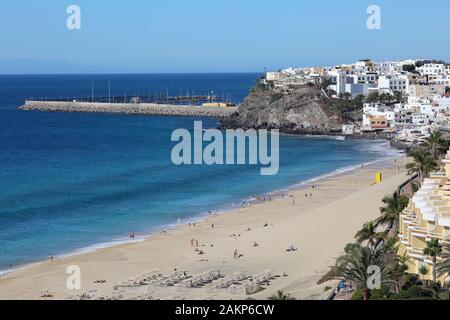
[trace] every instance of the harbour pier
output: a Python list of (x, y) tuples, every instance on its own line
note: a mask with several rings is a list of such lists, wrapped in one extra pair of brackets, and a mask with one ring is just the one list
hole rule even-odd
[(238, 108), (228, 106), (224, 107), (220, 106), (202, 106), (182, 105), (147, 103), (122, 103), (100, 102), (81, 102), (77, 100), (69, 101), (42, 101), (26, 100), (24, 105), (20, 106), (18, 110), (29, 111), (62, 112), (77, 112), (100, 113), (117, 113), (122, 114), (145, 115), (178, 116), (196, 116), (203, 117), (224, 118), (238, 112)]

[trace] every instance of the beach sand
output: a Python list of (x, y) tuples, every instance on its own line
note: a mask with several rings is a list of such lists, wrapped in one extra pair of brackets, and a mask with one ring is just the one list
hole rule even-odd
[[(293, 194), (295, 201), (290, 197), (279, 198), (224, 214), (212, 216), (194, 226), (182, 225), (165, 233), (149, 236), (147, 240), (100, 249), (95, 251), (28, 265), (5, 275), (0, 278), (0, 299), (39, 299), (46, 290), (56, 299), (78, 298), (82, 293), (94, 298), (148, 299), (265, 299), (280, 289), (297, 299), (324, 299), (332, 292), (328, 287), (332, 287), (337, 283), (332, 281), (321, 285), (316, 284), (343, 251), (346, 244), (353, 241), (354, 236), (364, 223), (379, 216), (382, 197), (393, 193), (399, 185), (408, 178), (404, 168), (407, 158), (400, 158), (395, 161), (388, 160), (315, 182), (316, 188), (307, 185), (288, 192)], [(124, 281), (148, 272), (156, 272), (168, 277), (175, 269), (194, 276), (210, 270), (218, 270), (225, 278), (215, 280), (196, 288), (162, 285), (160, 279), (151, 285), (114, 287)], [(264, 290), (251, 295), (246, 294), (244, 285), (256, 283), (249, 278), (227, 288), (219, 289), (215, 286), (238, 272), (256, 279), (265, 276), (272, 279), (262, 286)], [(81, 271), (81, 290), (67, 290), (67, 268), (73, 265), (79, 266)], [(205, 253), (200, 256), (191, 245), (191, 239), (199, 240), (199, 249)], [(373, 184), (377, 172), (383, 173), (383, 183)], [(292, 252), (285, 251), (291, 244), (299, 250)], [(242, 257), (234, 258), (235, 249)], [(103, 279), (105, 283), (95, 283)]]

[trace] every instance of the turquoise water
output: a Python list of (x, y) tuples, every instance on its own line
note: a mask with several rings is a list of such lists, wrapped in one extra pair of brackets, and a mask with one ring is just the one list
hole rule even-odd
[(310, 138), (306, 137), (282, 136), (280, 142), (280, 172), (274, 176), (260, 176), (260, 166), (174, 166), (169, 155), (175, 143), (170, 141), (172, 130), (179, 128), (192, 129), (194, 120), (203, 120), (203, 127), (216, 128), (216, 120), (181, 117), (155, 117), (97, 114), (21, 112), (15, 109), (27, 96), (68, 94), (76, 88), (88, 88), (92, 79), (104, 82), (107, 77), (114, 77), (113, 90), (121, 94), (137, 84), (151, 88), (168, 88), (176, 94), (185, 87), (230, 92), (237, 102), (244, 98), (256, 75), (252, 74), (224, 75), (166, 75), (64, 76), (0, 76), (0, 270), (47, 258), (51, 255), (68, 254), (75, 251), (123, 240), (133, 231), (143, 235), (174, 224), (180, 218), (184, 221), (202, 216), (209, 210), (222, 210), (239, 204), (242, 199), (284, 188), (294, 184), (364, 163), (395, 155), (386, 142), (374, 141), (345, 141), (323, 137)]

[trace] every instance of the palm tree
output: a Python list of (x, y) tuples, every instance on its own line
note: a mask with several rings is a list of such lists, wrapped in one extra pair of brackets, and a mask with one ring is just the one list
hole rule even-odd
[(424, 178), (428, 176), (431, 171), (437, 169), (437, 164), (433, 156), (423, 150), (418, 150), (411, 154), (414, 160), (414, 161), (406, 165), (406, 169), (407, 169), (409, 174), (416, 173), (419, 175), (419, 181), (423, 181)]
[(406, 252), (402, 255), (397, 255), (398, 261), (400, 267), (399, 268), (403, 271), (403, 275), (409, 268), (408, 267), (408, 262), (410, 259)]
[(375, 220), (376, 225), (387, 225), (388, 227), (386, 231), (387, 233), (391, 230), (397, 231), (398, 226), (400, 213), (405, 209), (408, 204), (409, 200), (408, 196), (401, 196), (396, 192), (391, 196), (387, 196), (382, 199), (382, 202), (386, 205), (380, 208), (380, 213), (381, 211), (382, 216)]
[(393, 236), (389, 237), (386, 238), (386, 240), (383, 245), (383, 249), (386, 255), (390, 255), (394, 257), (397, 257), (398, 250), (400, 246), (399, 245), (399, 239), (398, 235), (394, 234)]
[(406, 253), (400, 254), (399, 251), (400, 247), (398, 235), (394, 235), (387, 238), (382, 247), (383, 252), (385, 259), (393, 264), (392, 271), (392, 277), (396, 293), (400, 292), (400, 284), (405, 282), (405, 273), (408, 269), (408, 262), (410, 258)]
[(450, 292), (446, 289), (442, 287), (439, 283), (433, 283), (425, 290), (429, 291), (433, 300), (449, 300), (450, 298)]
[(419, 270), (419, 274), (422, 276), (422, 280), (424, 281), (425, 277), (428, 273), (429, 271), (428, 267), (424, 264), (420, 266), (418, 272)]
[(428, 150), (433, 156), (435, 160), (438, 160), (440, 155), (444, 153), (446, 150), (446, 143), (444, 139), (442, 137), (442, 133), (436, 130), (437, 131), (430, 132), (430, 136), (429, 137), (425, 139), (424, 147), (428, 149)]
[(395, 261), (397, 261), (393, 271), (393, 275), (395, 278), (395, 288), (397, 294), (400, 290), (400, 283), (404, 283), (405, 281), (406, 276), (406, 272), (409, 268), (408, 266), (409, 256), (405, 253), (402, 255), (398, 255), (395, 257)]
[(357, 242), (361, 244), (362, 243), (366, 241), (367, 241), (370, 246), (375, 247), (378, 242), (384, 238), (384, 233), (380, 232), (377, 232), (377, 224), (372, 221), (365, 224), (364, 224), (363, 228), (356, 233), (355, 238)]
[(270, 300), (293, 300), (290, 296), (289, 294), (283, 294), (285, 293), (281, 290), (278, 290), (276, 293), (268, 298)]
[(430, 257), (432, 257), (433, 265), (433, 282), (436, 282), (437, 278), (437, 271), (436, 269), (437, 257), (441, 255), (442, 251), (442, 246), (439, 242), (438, 239), (433, 239), (429, 241), (428, 240), (426, 246), (423, 251), (424, 254)]
[(375, 266), (379, 267), (381, 280), (382, 283), (390, 282), (391, 271), (392, 265), (388, 262), (386, 260), (381, 249), (369, 246), (367, 247), (357, 244), (346, 254), (337, 259), (336, 266), (336, 274), (338, 278), (354, 283), (358, 290), (362, 290), (364, 300), (369, 300), (370, 292), (369, 284), (372, 279), (372, 274), (368, 272), (369, 268)]
[(450, 245), (447, 245), (446, 248), (446, 252), (442, 253), (441, 256), (443, 259), (443, 261), (436, 266), (436, 271), (437, 271), (439, 276), (441, 276), (445, 274), (450, 275)]

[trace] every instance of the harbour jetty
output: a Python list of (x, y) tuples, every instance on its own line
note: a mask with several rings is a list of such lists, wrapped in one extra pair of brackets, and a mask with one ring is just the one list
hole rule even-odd
[(230, 116), (238, 112), (238, 107), (232, 107), (198, 106), (178, 105), (147, 103), (117, 103), (95, 102), (65, 101), (35, 101), (27, 100), (24, 105), (20, 106), (18, 110), (31, 111), (62, 112), (78, 112), (101, 113), (118, 113), (123, 114), (146, 115), (177, 116), (192, 116), (205, 117), (222, 118)]

